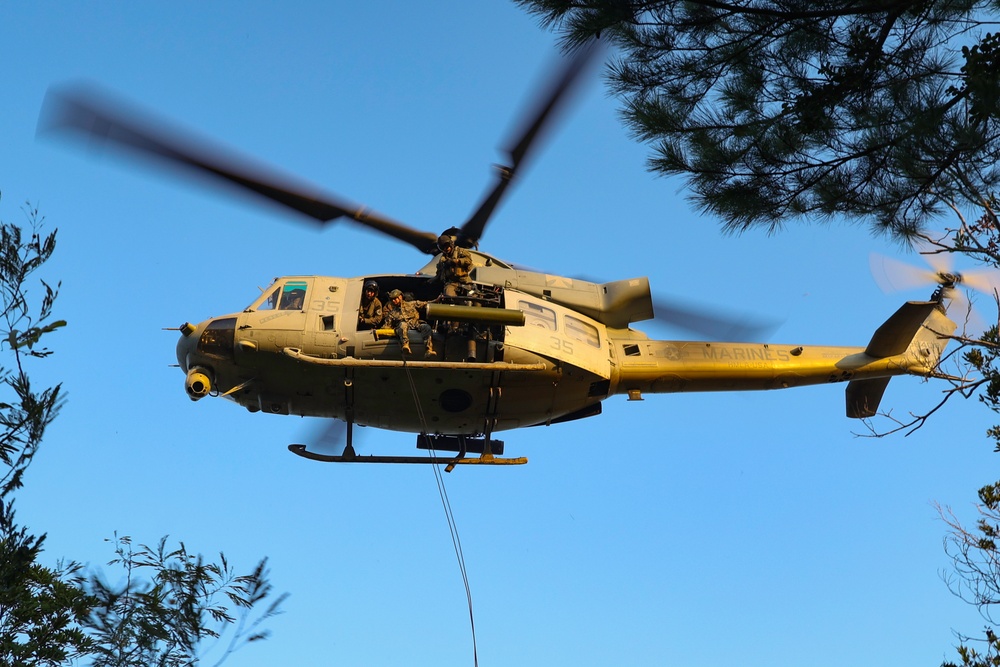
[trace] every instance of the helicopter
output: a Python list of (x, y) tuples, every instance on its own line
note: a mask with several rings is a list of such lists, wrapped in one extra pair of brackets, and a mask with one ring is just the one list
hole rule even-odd
[[(947, 315), (948, 302), (963, 279), (959, 273), (935, 272), (936, 289), (927, 301), (908, 301), (879, 327), (866, 346), (830, 347), (708, 340), (655, 340), (631, 326), (667, 312), (674, 323), (695, 331), (715, 333), (728, 324), (706, 314), (654, 302), (645, 276), (601, 283), (519, 267), (478, 248), (487, 224), (548, 124), (600, 49), (581, 47), (558, 72), (507, 147), (507, 161), (468, 220), (441, 233), (422, 231), (230, 153), (130, 109), (91, 87), (71, 86), (49, 90), (38, 129), (109, 146), (210, 176), (281, 205), (322, 226), (341, 218), (400, 241), (432, 258), (412, 274), (371, 274), (349, 278), (308, 275), (281, 276), (238, 312), (180, 326), (176, 354), (189, 398), (222, 397), (254, 412), (327, 418), (344, 431), (343, 454), (329, 455), (291, 444), (289, 450), (311, 460), (346, 463), (436, 463), (506, 465), (527, 463), (526, 457), (503, 457), (504, 445), (494, 434), (523, 427), (552, 425), (601, 415), (603, 401), (618, 394), (639, 402), (648, 394), (782, 389), (829, 383), (846, 383), (846, 414), (853, 419), (874, 416), (892, 376), (948, 377), (935, 370), (956, 324)], [(394, 330), (364, 323), (358, 315), (367, 284), (374, 284), (382, 301), (398, 291), (414, 304), (432, 332), (425, 343), (400, 339)], [(416, 456), (358, 455), (353, 445), (354, 425), (418, 434), (416, 447), (430, 453)], [(468, 283), (460, 295), (444, 295), (438, 269), (442, 243), (450, 241), (472, 259)]]

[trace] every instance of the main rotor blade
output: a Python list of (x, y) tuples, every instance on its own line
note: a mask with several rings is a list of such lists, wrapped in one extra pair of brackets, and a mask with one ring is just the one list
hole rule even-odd
[(347, 443), (347, 422), (337, 419), (324, 419), (313, 425), (311, 432), (306, 439), (309, 450), (325, 454), (340, 455), (344, 453)]
[(510, 164), (497, 166), (496, 182), (472, 215), (460, 228), (457, 243), (465, 247), (472, 247), (477, 245), (490, 218), (519, 169), (530, 155), (533, 146), (556, 112), (561, 108), (573, 86), (587, 66), (601, 50), (596, 41), (592, 40), (581, 47), (560, 73), (547, 88), (547, 92), (540, 100), (538, 106), (525, 116), (525, 122), (506, 150)]
[(148, 113), (132, 109), (90, 86), (75, 85), (50, 90), (45, 99), (39, 124), (39, 133), (56, 133), (89, 139), (91, 144), (105, 145), (128, 150), (138, 156), (155, 159), (162, 164), (183, 168), (198, 174), (211, 176), (300, 213), (322, 225), (343, 217), (407, 243), (428, 254), (435, 253), (436, 234), (418, 231), (376, 213), (365, 207), (342, 200), (313, 186), (182, 130), (171, 128)]
[(715, 341), (738, 342), (761, 342), (776, 328), (777, 324), (760, 321), (751, 316), (734, 316), (717, 314), (701, 307), (687, 306), (675, 301), (656, 299), (653, 303), (655, 317), (654, 321), (683, 329)]
[(355, 453), (359, 440), (359, 435), (355, 429), (352, 438), (353, 442), (348, 442), (348, 423), (342, 420), (334, 418), (308, 419), (301, 435), (302, 444), (290, 445), (289, 448), (296, 447), (310, 453), (325, 456), (343, 456), (348, 453), (348, 445), (352, 448), (351, 454)]

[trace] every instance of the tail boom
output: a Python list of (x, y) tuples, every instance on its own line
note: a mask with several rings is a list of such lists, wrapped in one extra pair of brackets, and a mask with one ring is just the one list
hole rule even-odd
[(854, 392), (856, 404), (865, 409), (848, 409), (849, 416), (867, 416), (881, 395), (889, 378), (905, 374), (924, 376), (932, 374), (955, 326), (937, 301), (907, 303), (878, 329), (866, 348), (703, 342), (639, 340), (632, 339), (612, 341), (618, 358), (613, 366), (612, 393), (627, 394), (632, 397), (646, 393), (767, 390), (849, 381), (848, 398)]

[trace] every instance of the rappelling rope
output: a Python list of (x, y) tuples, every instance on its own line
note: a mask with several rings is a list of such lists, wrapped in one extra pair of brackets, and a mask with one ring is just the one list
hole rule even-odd
[[(469, 613), (473, 648), (474, 666), (478, 667), (478, 658), (472, 595), (457, 525), (450, 503), (444, 482), (444, 478), (440, 468), (440, 464), (435, 463), (430, 466), (433, 470), (440, 497), (442, 502), (452, 541), (466, 593)], [(404, 356), (403, 364), (422, 430), (422, 434), (427, 442), (429, 451), (432, 457), (436, 456), (425, 415), (423, 411), (412, 375), (409, 366)]]

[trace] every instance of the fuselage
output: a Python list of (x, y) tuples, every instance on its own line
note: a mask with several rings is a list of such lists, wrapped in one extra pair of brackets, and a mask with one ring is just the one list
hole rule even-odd
[[(281, 277), (244, 311), (183, 327), (176, 353), (192, 398), (219, 394), (255, 412), (334, 418), (390, 430), (457, 435), (472, 435), (599, 415), (603, 399), (622, 393), (635, 400), (648, 393), (761, 390), (932, 372), (941, 353), (932, 336), (891, 354), (873, 354), (869, 348), (653, 340), (631, 327), (628, 320), (652, 316), (645, 279), (598, 285), (561, 278), (547, 281), (525, 271), (516, 288), (511, 280), (477, 283), (474, 300), (456, 306), (453, 320), (447, 305), (435, 306), (432, 340), (436, 355), (425, 359), (421, 337), (410, 331), (410, 354), (404, 355), (397, 335), (359, 321), (363, 283), (377, 281), (383, 303), (389, 290), (398, 289), (418, 303), (439, 300), (441, 287), (426, 270), (417, 274), (364, 276), (350, 279), (316, 276)], [(951, 324), (941, 311), (938, 328)]]

